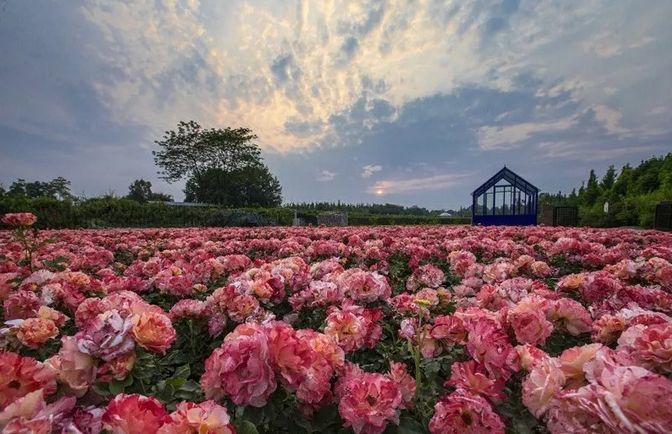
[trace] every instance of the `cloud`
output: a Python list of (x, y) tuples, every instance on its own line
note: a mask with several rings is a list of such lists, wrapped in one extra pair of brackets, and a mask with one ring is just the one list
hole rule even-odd
[(336, 174), (335, 172), (332, 172), (328, 170), (321, 170), (318, 175), (317, 180), (317, 181), (322, 182), (327, 182), (331, 181), (335, 178)]
[(433, 190), (442, 189), (458, 184), (468, 175), (465, 174), (442, 174), (432, 176), (416, 178), (395, 179), (383, 180), (377, 182), (368, 188), (367, 192), (371, 194), (391, 194)]
[(643, 144), (636, 146), (613, 146), (603, 149), (586, 146), (583, 144), (561, 142), (559, 143), (540, 143), (539, 148), (543, 153), (543, 157), (551, 160), (570, 159), (583, 159), (592, 162), (610, 161), (627, 156), (644, 153), (654, 154), (664, 151), (666, 145), (651, 145)]
[(377, 164), (369, 164), (362, 167), (362, 175), (361, 173), (362, 178), (368, 178), (372, 176), (373, 174), (382, 170), (382, 166)]
[[(123, 192), (133, 179), (153, 175), (152, 141), (182, 120), (192, 119), (211, 127), (246, 126), (254, 131), (272, 170), (281, 178), (284, 196), (296, 201), (338, 198), (355, 202), (372, 199), (362, 186), (363, 165), (381, 166), (390, 185), (396, 201), (454, 207), (468, 201), (461, 184), (414, 190), (403, 185), (478, 164), (479, 173), (494, 173), (504, 162), (555, 190), (577, 185), (590, 169), (638, 161), (665, 150), (672, 140), (669, 118), (669, 90), (672, 86), (669, 21), (672, 3), (662, 0), (634, 4), (624, 0), (541, 2), (526, 0), (421, 0), (285, 1), (149, 0), (89, 1), (59, 3), (7, 2), (0, 20), (1, 82), (5, 85), (0, 95), (0, 181), (7, 184), (17, 177), (57, 176), (72, 173), (74, 188), (96, 194), (111, 188)], [(476, 186), (484, 180), (476, 176), (462, 179)], [(179, 197), (179, 186), (171, 185), (170, 192)]]
[(479, 128), (478, 133), (479, 145), (482, 150), (505, 150), (515, 148), (535, 134), (567, 130), (576, 124), (576, 118), (564, 118), (558, 120), (538, 123), (530, 122), (516, 124), (503, 126), (486, 126)]

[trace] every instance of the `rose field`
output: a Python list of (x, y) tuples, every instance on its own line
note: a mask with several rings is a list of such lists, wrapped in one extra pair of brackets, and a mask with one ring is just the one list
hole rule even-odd
[(28, 214), (5, 215), (4, 223), (15, 229), (0, 232), (0, 428), (7, 433), (416, 433), (672, 433), (672, 233), (639, 230), (538, 227), (409, 226), (399, 227), (61, 230), (33, 232), (34, 217)]

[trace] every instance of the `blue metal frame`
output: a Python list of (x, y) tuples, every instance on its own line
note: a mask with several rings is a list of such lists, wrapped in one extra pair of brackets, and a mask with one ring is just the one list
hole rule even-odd
[[(539, 189), (509, 169), (506, 166), (472, 192), (472, 223), (483, 225), (537, 225), (537, 210)], [(497, 198), (500, 194), (504, 203), (497, 204)], [(510, 202), (507, 206), (506, 194), (509, 194)], [(501, 180), (509, 183), (505, 185), (498, 184)], [(490, 204), (490, 197), (493, 198)], [(498, 205), (500, 206), (498, 215)], [(479, 201), (480, 197), (484, 200)]]

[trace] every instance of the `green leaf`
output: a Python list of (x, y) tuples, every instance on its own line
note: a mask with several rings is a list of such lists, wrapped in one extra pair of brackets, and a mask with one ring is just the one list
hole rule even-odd
[(110, 393), (108, 383), (97, 383), (92, 386), (93, 391), (99, 395), (104, 397), (110, 395)]
[(200, 384), (192, 380), (190, 380), (186, 382), (180, 387), (180, 390), (188, 392), (195, 392), (200, 390)]
[(172, 378), (168, 380), (165, 382), (176, 388), (180, 388), (183, 384), (185, 384), (187, 380), (184, 378)]
[(184, 365), (179, 368), (178, 368), (173, 376), (173, 378), (189, 379), (188, 378), (189, 376), (191, 371), (189, 365)]
[(338, 414), (338, 410), (336, 405), (329, 405), (321, 408), (315, 414), (313, 420), (313, 425), (316, 430), (323, 430), (336, 422), (340, 421)]
[(109, 390), (111, 394), (116, 395), (123, 393), (124, 391), (125, 386), (124, 385), (124, 381), (113, 380), (109, 382)]
[(257, 428), (252, 422), (245, 420), (241, 422), (240, 422), (238, 426), (237, 427), (237, 433), (240, 434), (259, 434)]
[(426, 432), (426, 431), (420, 423), (414, 419), (409, 417), (402, 417), (401, 416), (399, 426), (389, 425), (385, 432), (387, 434), (422, 434)]

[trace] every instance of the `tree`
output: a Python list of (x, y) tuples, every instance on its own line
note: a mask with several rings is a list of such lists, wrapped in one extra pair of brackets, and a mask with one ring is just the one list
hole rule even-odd
[(217, 168), (209, 169), (194, 175), (187, 182), (185, 190), (185, 201), (218, 204), (235, 207), (272, 207), (279, 206), (282, 201), (280, 183), (265, 166), (243, 168), (228, 172)]
[(152, 193), (151, 186), (151, 182), (147, 181), (143, 179), (138, 179), (133, 182), (129, 187), (129, 193), (127, 196), (127, 198), (143, 203), (149, 201), (151, 197)]
[(600, 192), (599, 186), (595, 172), (591, 169), (587, 183), (585, 189), (583, 193), (583, 199), (584, 203), (590, 206), (595, 204), (599, 196)]
[(603, 191), (606, 191), (611, 190), (615, 182), (616, 178), (616, 173), (615, 169), (613, 165), (610, 165), (603, 178), (602, 179), (601, 184), (600, 186)]
[(160, 176), (170, 183), (185, 178), (190, 178), (207, 170), (214, 168), (229, 172), (246, 167), (257, 166), (263, 166), (260, 149), (253, 142), (257, 137), (248, 128), (204, 129), (195, 121), (183, 122), (178, 123), (177, 131), (167, 131), (162, 139), (154, 142), (162, 149), (153, 153), (155, 162), (161, 169)]
[(137, 179), (129, 187), (129, 193), (126, 197), (129, 199), (137, 201), (142, 203), (150, 201), (172, 201), (172, 196), (162, 193), (157, 193), (152, 191), (152, 183), (143, 179)]
[(37, 181), (29, 182), (23, 179), (18, 179), (10, 185), (8, 195), (14, 197), (26, 197), (30, 198), (47, 197), (62, 200), (71, 200), (73, 197), (70, 190), (71, 182), (62, 177), (58, 177), (48, 182)]
[(192, 201), (220, 204), (230, 206), (275, 206), (281, 204), (281, 187), (279, 181), (271, 173), (263, 161), (259, 147), (253, 141), (258, 137), (248, 128), (203, 129), (196, 121), (179, 122), (177, 131), (167, 131), (161, 140), (155, 142), (161, 149), (153, 153), (155, 162), (160, 169), (159, 175), (170, 183), (182, 179), (187, 179), (185, 190), (186, 201)]
[(10, 185), (7, 195), (11, 197), (26, 197), (26, 180), (19, 178)]

